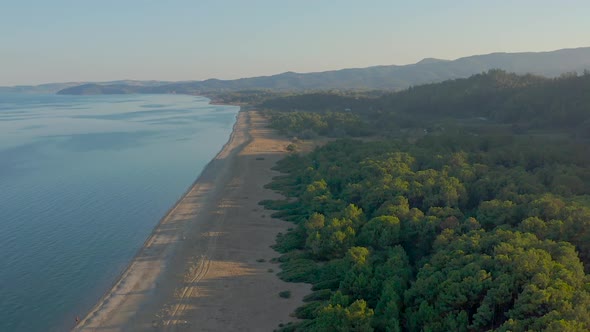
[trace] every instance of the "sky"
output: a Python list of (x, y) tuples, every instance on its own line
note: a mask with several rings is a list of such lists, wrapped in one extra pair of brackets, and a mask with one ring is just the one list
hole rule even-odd
[(287, 71), (308, 72), (379, 65), (414, 63), (426, 57), (453, 59), (465, 56), (498, 52), (544, 51), (590, 46), (590, 0), (421, 0), (413, 1), (381, 0), (102, 0), (0, 0), (0, 86), (76, 81), (106, 81), (124, 79), (180, 81), (213, 78), (228, 79), (275, 74)]

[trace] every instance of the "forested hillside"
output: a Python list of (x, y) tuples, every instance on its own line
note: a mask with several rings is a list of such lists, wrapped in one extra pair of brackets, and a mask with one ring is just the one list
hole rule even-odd
[[(261, 202), (279, 217), (294, 223), (292, 230), (278, 237), (276, 248), (281, 254), (282, 278), (288, 281), (312, 283), (313, 291), (295, 314), (303, 321), (281, 327), (286, 331), (590, 331), (590, 208), (590, 146), (583, 136), (562, 135), (569, 130), (581, 130), (590, 117), (590, 75), (549, 79), (493, 71), (472, 78), (413, 88), (401, 93), (366, 98), (316, 94), (275, 99), (264, 103), (275, 110), (267, 113), (274, 127), (288, 134), (312, 130), (318, 134), (333, 134), (333, 129), (355, 127), (379, 136), (365, 142), (348, 139), (336, 140), (305, 155), (293, 154), (276, 165), (285, 174), (274, 179), (270, 187), (285, 194), (286, 200)], [(454, 130), (425, 131), (421, 136), (409, 135), (385, 136), (389, 127), (424, 128), (420, 120), (431, 117), (431, 122), (456, 120)], [(463, 120), (485, 116), (488, 130), (474, 134), (472, 124)], [(337, 111), (349, 102), (358, 104), (350, 111)], [(326, 101), (325, 105), (314, 106), (312, 100)], [(325, 107), (334, 99), (335, 110)], [(400, 119), (408, 121), (403, 126), (395, 122)], [(513, 131), (515, 125), (526, 128)]]
[(590, 72), (586, 71), (581, 75), (571, 74), (552, 79), (529, 75), (522, 76), (499, 70), (492, 70), (467, 78), (414, 87), (400, 92), (377, 95), (360, 95), (325, 93), (301, 94), (265, 100), (260, 106), (268, 109), (286, 111), (304, 111), (317, 112), (349, 110), (365, 119), (377, 133), (390, 132), (394, 129), (408, 127), (427, 127), (435, 123), (446, 123), (454, 126), (460, 121), (477, 119), (482, 125), (484, 120), (496, 124), (512, 124), (514, 130), (539, 129), (559, 130), (587, 136), (590, 129)]

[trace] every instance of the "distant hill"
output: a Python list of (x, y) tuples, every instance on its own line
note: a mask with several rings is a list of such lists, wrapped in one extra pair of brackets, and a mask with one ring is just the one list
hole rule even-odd
[(420, 61), (416, 63), (416, 65), (427, 64), (431, 64), (445, 62), (449, 62), (452, 60), (448, 60), (433, 58), (425, 58)]
[(130, 85), (118, 84), (112, 84), (104, 85), (93, 83), (90, 83), (81, 85), (64, 89), (58, 92), (58, 94), (90, 95), (107, 94), (128, 94), (136, 92), (139, 87)]
[(466, 77), (492, 69), (500, 69), (521, 74), (530, 73), (550, 77), (555, 77), (568, 72), (581, 72), (586, 69), (590, 69), (590, 46), (585, 48), (565, 49), (547, 52), (507, 53), (496, 53), (466, 57), (450, 61), (430, 58), (425, 59), (415, 64), (400, 66), (396, 65), (349, 69), (312, 73), (300, 73), (288, 72), (276, 75), (230, 80), (211, 79), (202, 81), (182, 82), (150, 86), (129, 86), (125, 84), (96, 84), (71, 87), (59, 91), (60, 94), (99, 94), (122, 93), (183, 93), (196, 94), (214, 91), (229, 91), (259, 89), (269, 89), (281, 91), (325, 90), (330, 89), (400, 90), (412, 86)]
[(54, 83), (44, 84), (33, 86), (28, 85), (5, 87), (0, 87), (0, 93), (18, 93), (41, 94), (53, 94), (63, 89), (80, 85), (83, 82), (71, 82), (67, 83)]
[[(148, 81), (126, 80), (119, 80), (117, 81), (112, 81), (99, 83), (79, 82), (52, 83), (37, 85), (26, 85), (6, 87), (0, 87), (0, 93), (14, 93), (37, 94), (54, 94), (64, 89), (81, 86), (94, 84), (95, 85), (106, 86), (115, 85), (130, 87), (134, 89), (138, 87), (152, 87), (166, 84), (170, 84), (170, 82), (162, 81)], [(106, 93), (101, 91), (95, 91), (95, 94)], [(106, 90), (110, 91), (111, 89)]]

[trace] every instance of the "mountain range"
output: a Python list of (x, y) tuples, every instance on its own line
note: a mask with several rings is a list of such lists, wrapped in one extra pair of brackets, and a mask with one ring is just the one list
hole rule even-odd
[[(64, 83), (51, 83), (36, 85), (1, 86), (0, 87), (0, 93), (14, 93), (37, 94), (54, 94), (62, 90), (67, 88), (90, 84), (89, 82), (66, 82)], [(133, 88), (158, 86), (168, 84), (172, 82), (164, 81), (158, 81), (120, 80), (114, 81), (96, 83), (91, 83), (103, 86), (127, 86)]]
[(495, 53), (465, 57), (454, 60), (427, 58), (411, 65), (394, 65), (378, 66), (309, 73), (288, 72), (270, 76), (264, 76), (231, 80), (210, 79), (201, 81), (169, 82), (155, 81), (119, 81), (103, 83), (68, 84), (55, 92), (62, 94), (115, 94), (138, 93), (171, 93), (204, 94), (211, 92), (264, 89), (282, 91), (300, 91), (337, 89), (346, 90), (401, 90), (413, 86), (459, 78), (463, 78), (492, 69), (498, 69), (521, 74), (529, 73), (547, 77), (556, 77), (565, 73), (582, 72), (590, 68), (590, 47), (584, 47), (546, 52)]

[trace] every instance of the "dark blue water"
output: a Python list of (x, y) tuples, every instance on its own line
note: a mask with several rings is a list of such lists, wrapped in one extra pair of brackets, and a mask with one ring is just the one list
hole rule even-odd
[(134, 95), (112, 96), (0, 95), (0, 331), (55, 331), (71, 328), (77, 315), (83, 315), (111, 285), (145, 240), (159, 220), (188, 187), (228, 139), (238, 111), (238, 107), (209, 105), (206, 98), (177, 95)]

